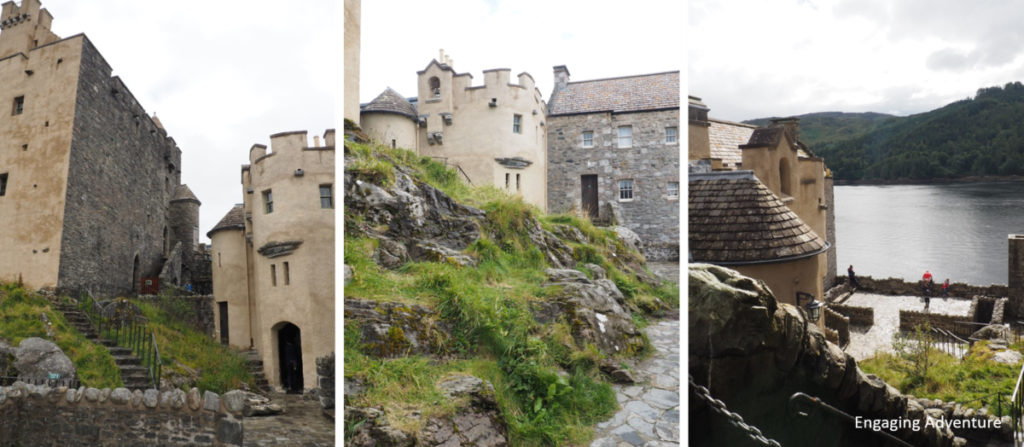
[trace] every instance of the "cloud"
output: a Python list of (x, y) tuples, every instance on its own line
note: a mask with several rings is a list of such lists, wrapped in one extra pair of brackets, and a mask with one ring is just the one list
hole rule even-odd
[(929, 55), (926, 61), (926, 67), (932, 70), (939, 71), (962, 72), (974, 67), (977, 62), (977, 53), (959, 51), (952, 48), (944, 48)]

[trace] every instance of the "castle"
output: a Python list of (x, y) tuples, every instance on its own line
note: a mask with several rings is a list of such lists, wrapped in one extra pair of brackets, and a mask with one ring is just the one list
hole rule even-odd
[(76, 297), (82, 290), (108, 296), (136, 294), (146, 285), (153, 291), (162, 285), (183, 287), (191, 283), (198, 249), (200, 202), (181, 180), (181, 151), (156, 117), (150, 117), (118, 76), (111, 76), (112, 68), (83, 33), (62, 39), (49, 29), (54, 17), (36, 0), (24, 0), (20, 6), (8, 0), (0, 13), (0, 101), (10, 107), (0, 114), (0, 256), (0, 281), (21, 281), (28, 287), (53, 289)]

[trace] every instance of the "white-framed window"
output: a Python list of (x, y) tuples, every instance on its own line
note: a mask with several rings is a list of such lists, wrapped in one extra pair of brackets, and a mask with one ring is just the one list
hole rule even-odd
[(274, 208), (273, 207), (273, 198), (271, 189), (263, 192), (263, 196), (265, 207), (265, 214), (269, 214), (273, 212)]
[(593, 138), (593, 134), (592, 130), (587, 132), (583, 132), (583, 147), (586, 148), (592, 148), (594, 145)]
[(326, 209), (333, 209), (333, 202), (332, 185), (328, 184), (319, 186), (320, 194), (320, 198), (321, 208)]
[(667, 196), (670, 198), (678, 198), (679, 194), (679, 182), (669, 182), (668, 185)]
[(520, 115), (514, 115), (513, 132), (517, 134), (521, 134), (522, 124), (521, 126), (522, 116)]
[(619, 201), (631, 201), (634, 197), (633, 193), (634, 187), (632, 179), (626, 179), (622, 180), (619, 180)]
[(623, 148), (628, 148), (632, 146), (632, 130), (631, 126), (624, 126), (618, 128), (618, 147)]
[(665, 140), (666, 144), (677, 144), (677, 128), (673, 127), (668, 127), (670, 128), (666, 128), (666, 136)]

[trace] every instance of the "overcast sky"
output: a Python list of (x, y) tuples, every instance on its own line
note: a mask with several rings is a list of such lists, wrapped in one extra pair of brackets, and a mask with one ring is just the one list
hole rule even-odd
[(206, 234), (234, 204), (242, 201), (240, 165), (248, 163), (248, 149), (255, 143), (268, 144), (271, 133), (308, 129), (310, 139), (335, 126), (335, 94), (341, 62), (334, 0), (307, 0), (296, 4), (256, 0), (220, 0), (211, 2), (100, 0), (43, 0), (42, 4), (54, 17), (52, 30), (62, 38), (84, 32), (150, 115), (154, 112), (182, 151), (182, 182), (187, 184), (202, 202), (200, 228), (202, 241), (208, 241)]
[(545, 98), (549, 97), (553, 87), (553, 65), (567, 65), (573, 81), (660, 72), (682, 70), (683, 42), (682, 2), (647, 0), (624, 2), (549, 0), (456, 0), (440, 2), (363, 0), (361, 18), (360, 102), (369, 102), (390, 86), (406, 97), (417, 96), (417, 71), (423, 70), (442, 48), (454, 60), (453, 67), (459, 73), (470, 72), (473, 76), (473, 85), (483, 85), (483, 69), (510, 68), (513, 76), (525, 71), (532, 75)]
[(743, 0), (714, 1), (690, 0), (688, 12), (688, 54), (689, 94), (699, 97), (711, 108), (710, 117), (736, 121), (773, 116), (784, 116), (826, 111), (875, 112), (905, 115), (930, 111), (957, 100), (975, 96), (976, 89), (1024, 79), (1024, 26), (1024, 2), (1012, 0), (966, 2), (958, 0), (787, 0), (783, 1)]

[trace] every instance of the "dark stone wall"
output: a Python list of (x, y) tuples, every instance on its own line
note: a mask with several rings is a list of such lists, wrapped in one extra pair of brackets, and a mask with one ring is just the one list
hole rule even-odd
[[(874, 279), (870, 276), (856, 275), (860, 286), (857, 290), (880, 294), (890, 295), (921, 296), (923, 292), (923, 284), (919, 281), (909, 282), (899, 278)], [(1009, 290), (1008, 286), (995, 284), (988, 286), (978, 286), (955, 282), (950, 284), (948, 293), (950, 297), (969, 298), (979, 295), (993, 297), (1007, 297)], [(931, 297), (941, 296), (941, 283), (937, 278), (931, 290)], [(837, 283), (844, 284), (849, 281), (848, 276), (837, 277)]]
[(874, 309), (872, 308), (849, 306), (828, 304), (828, 308), (841, 315), (849, 318), (849, 325), (866, 326), (874, 325)]
[[(660, 111), (616, 114), (604, 113), (564, 116), (549, 116), (548, 121), (548, 212), (555, 213), (581, 208), (581, 175), (598, 175), (600, 220), (608, 220), (606, 203), (614, 201), (619, 203), (624, 222), (618, 223), (629, 228), (640, 236), (645, 246), (644, 256), (650, 261), (678, 261), (680, 215), (679, 202), (685, 191), (684, 186), (680, 184), (678, 197), (667, 198), (668, 182), (680, 183), (680, 169), (681, 134), (677, 131), (677, 144), (671, 145), (665, 144), (665, 129), (671, 127), (680, 128), (679, 110)], [(634, 179), (634, 200), (619, 202), (618, 183), (619, 179)], [(632, 125), (632, 148), (618, 148), (617, 127)], [(594, 148), (582, 148), (582, 135), (583, 131), (592, 131), (594, 135)]]
[(162, 129), (158, 128), (118, 77), (111, 77), (111, 68), (89, 40), (85, 38), (77, 94), (61, 249), (58, 288), (61, 292), (76, 295), (78, 291), (87, 288), (97, 295), (115, 296), (132, 294), (138, 287), (133, 277), (135, 256), (140, 261), (136, 277), (157, 276), (163, 264), (165, 227), (170, 232), (167, 221), (170, 195), (180, 182), (180, 151)]
[(335, 354), (332, 352), (329, 356), (319, 357), (316, 360), (318, 381), (317, 385), (319, 389), (318, 395), (321, 409), (325, 411), (335, 409)]
[(1009, 299), (1007, 317), (1014, 318), (1024, 318), (1024, 235), (1008, 235), (1008, 294), (1006, 295)]
[(823, 285), (826, 290), (834, 286), (838, 269), (837, 262), (837, 248), (836, 243), (835, 218), (834, 181), (830, 176), (824, 179), (825, 205), (827, 206), (826, 215), (826, 239), (832, 246), (827, 252), (827, 270)]
[(168, 221), (173, 236), (171, 241), (172, 246), (180, 242), (182, 251), (181, 264), (182, 273), (181, 280), (181, 285), (193, 283), (197, 272), (196, 259), (196, 248), (194, 237), (194, 231), (199, 225), (199, 204), (189, 200), (178, 200), (170, 202), (169, 208), (169, 217)]

